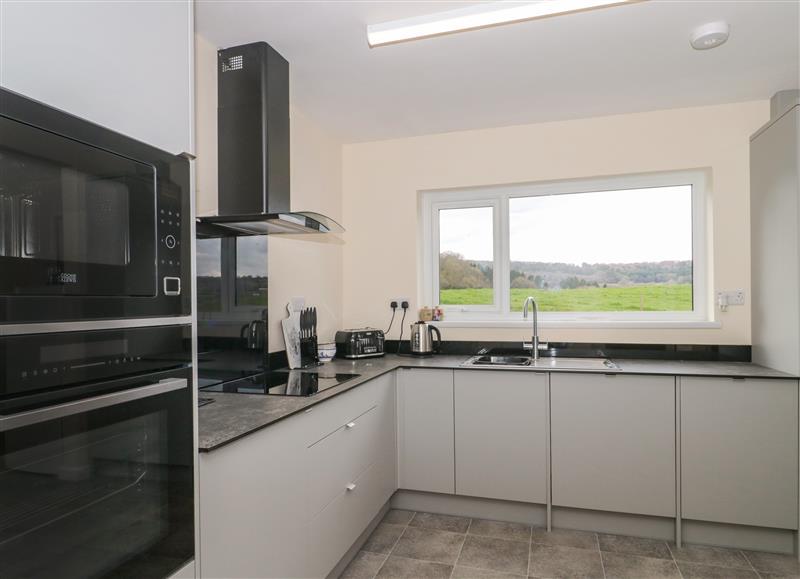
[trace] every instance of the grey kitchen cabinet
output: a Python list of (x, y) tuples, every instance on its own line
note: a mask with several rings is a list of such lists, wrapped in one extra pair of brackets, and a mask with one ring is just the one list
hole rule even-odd
[(750, 194), (752, 314), (752, 354), (753, 362), (796, 375), (800, 373), (800, 234), (800, 162), (800, 90), (778, 92), (771, 101), (771, 120), (750, 138)]
[(413, 490), (453, 494), (455, 490), (454, 472), (455, 464), (453, 376), (453, 370), (411, 369), (399, 369), (397, 375), (398, 479), (399, 488)]
[(200, 541), (200, 574), (204, 578), (235, 577), (326, 577), (396, 489), (395, 402), (394, 375), (387, 374), (321, 404), (211, 452), (201, 454), (199, 467)]
[(548, 375), (544, 373), (493, 371), (459, 370), (454, 373), (455, 411), (455, 473), (456, 494), (543, 504), (547, 502), (547, 426), (548, 413), (547, 400)]
[(681, 446), (682, 516), (688, 519), (790, 529), (798, 529), (798, 384), (797, 380), (681, 377)]
[(189, 1), (156, 0), (144, 2), (2, 2), (0, 22), (0, 83), (4, 87), (173, 153), (193, 152), (193, 92), (194, 3)]
[(676, 516), (676, 479), (675, 378), (658, 376), (629, 376), (605, 374), (551, 373), (551, 439), (552, 505), (578, 508), (669, 517)]

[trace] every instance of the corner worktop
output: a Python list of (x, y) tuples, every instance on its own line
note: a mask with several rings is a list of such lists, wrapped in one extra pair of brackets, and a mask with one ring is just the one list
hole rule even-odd
[[(351, 361), (336, 359), (313, 370), (334, 373), (351, 373), (360, 375), (344, 383), (309, 397), (299, 397), (222, 393), (201, 391), (201, 397), (213, 399), (213, 403), (198, 408), (199, 452), (208, 452), (338, 395), (377, 377), (400, 368), (453, 369), (465, 369), (462, 365), (470, 356), (444, 355), (427, 358), (417, 358), (390, 354), (383, 357)], [(739, 362), (715, 362), (668, 360), (614, 359), (620, 369), (608, 373), (653, 375), (706, 376), (737, 378), (798, 378), (792, 375), (754, 364)], [(476, 371), (551, 372), (588, 372), (580, 370), (559, 370), (528, 368), (467, 368)]]

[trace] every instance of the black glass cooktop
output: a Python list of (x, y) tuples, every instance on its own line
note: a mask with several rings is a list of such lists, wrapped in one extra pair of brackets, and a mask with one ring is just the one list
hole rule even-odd
[(273, 371), (226, 382), (211, 385), (199, 388), (203, 392), (215, 392), (291, 396), (309, 396), (343, 383), (359, 376), (359, 374), (339, 373), (329, 373), (318, 371), (309, 371), (290, 370), (286, 371)]

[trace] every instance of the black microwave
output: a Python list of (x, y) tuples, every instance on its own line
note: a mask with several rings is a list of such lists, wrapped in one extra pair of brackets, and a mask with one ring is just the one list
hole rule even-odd
[(5, 328), (2, 333), (14, 333), (9, 325), (121, 319), (178, 317), (190, 315), (191, 235), (189, 159), (171, 154), (12, 92), (0, 88), (0, 322)]

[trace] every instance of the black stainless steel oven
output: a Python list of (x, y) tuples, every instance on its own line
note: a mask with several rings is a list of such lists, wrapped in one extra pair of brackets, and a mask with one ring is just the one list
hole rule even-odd
[(0, 577), (167, 577), (194, 557), (193, 490), (194, 486), (190, 325), (0, 337), (0, 567)]
[(190, 247), (189, 160), (160, 150), (6, 90), (0, 89), (0, 324), (14, 324), (179, 316), (190, 315)]

